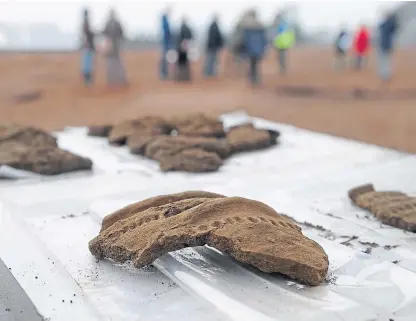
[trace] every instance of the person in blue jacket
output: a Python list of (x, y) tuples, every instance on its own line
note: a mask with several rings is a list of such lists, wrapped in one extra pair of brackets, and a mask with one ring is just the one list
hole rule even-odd
[(393, 12), (389, 12), (380, 24), (378, 28), (379, 35), (378, 48), (378, 69), (380, 78), (385, 82), (389, 82), (391, 80), (392, 70), (392, 55), (394, 48), (394, 41), (396, 37), (398, 28), (398, 20), (396, 14)]
[(267, 44), (267, 39), (266, 30), (263, 24), (259, 21), (256, 10), (251, 10), (242, 23), (244, 44), (247, 56), (249, 60), (249, 79), (252, 85), (258, 85), (260, 82), (259, 68), (259, 64), (264, 56)]
[(162, 51), (162, 55), (160, 63), (160, 75), (161, 79), (167, 79), (169, 76), (169, 69), (168, 65), (167, 56), (168, 51), (172, 48), (172, 37), (170, 25), (169, 20), (170, 8), (168, 7), (165, 12), (162, 16)]
[(95, 36), (92, 30), (91, 31), (89, 9), (84, 9), (83, 15), (82, 34), (82, 42), (81, 46), (82, 52), (82, 73), (85, 86), (89, 86), (93, 83), (94, 77), (94, 64), (95, 48), (95, 44), (94, 40)]

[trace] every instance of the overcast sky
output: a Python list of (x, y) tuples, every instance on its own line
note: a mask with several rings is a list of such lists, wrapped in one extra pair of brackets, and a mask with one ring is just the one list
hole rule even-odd
[(371, 1), (367, 0), (357, 1), (271, 1), (263, 0), (256, 1), (224, 0), (187, 0), (165, 1), (155, 0), (133, 1), (119, 0), (111, 1), (89, 0), (82, 1), (76, 0), (43, 1), (29, 0), (24, 1), (14, 0), (0, 0), (0, 23), (8, 22), (19, 23), (47, 22), (56, 23), (64, 31), (73, 33), (79, 30), (80, 13), (82, 8), (86, 6), (90, 7), (92, 11), (92, 20), (94, 28), (101, 28), (109, 7), (114, 4), (129, 34), (134, 34), (142, 32), (159, 32), (159, 15), (167, 3), (172, 3), (173, 11), (172, 22), (177, 23), (184, 13), (195, 26), (202, 27), (209, 21), (214, 12), (219, 13), (221, 24), (228, 29), (233, 23), (234, 19), (247, 7), (255, 7), (264, 21), (269, 22), (280, 8), (289, 5), (297, 4), (299, 17), (307, 28), (316, 29), (324, 27), (336, 27), (342, 24), (353, 26), (361, 22), (372, 24), (376, 22), (381, 12), (384, 8), (397, 5), (399, 1)]

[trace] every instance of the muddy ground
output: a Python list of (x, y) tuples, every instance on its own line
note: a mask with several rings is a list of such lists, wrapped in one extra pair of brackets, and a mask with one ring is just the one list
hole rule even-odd
[(194, 80), (193, 84), (179, 84), (159, 81), (157, 76), (158, 52), (126, 52), (124, 56), (131, 85), (128, 89), (108, 91), (105, 87), (102, 56), (98, 60), (97, 84), (94, 88), (86, 89), (81, 85), (79, 74), (79, 54), (2, 54), (0, 60), (0, 121), (34, 125), (49, 129), (57, 129), (70, 125), (74, 126), (112, 122), (146, 114), (169, 115), (191, 111), (201, 111), (216, 114), (243, 108), (250, 114), (301, 127), (416, 153), (416, 65), (415, 60), (416, 50), (400, 50), (395, 57), (395, 78), (388, 87), (382, 86), (377, 79), (375, 71), (375, 57), (371, 57), (366, 70), (360, 73), (349, 71), (338, 73), (333, 71), (332, 51), (324, 48), (298, 48), (291, 53), (289, 74), (283, 77), (277, 73), (275, 52), (270, 52), (263, 64), (264, 84), (260, 88), (252, 89), (244, 78), (233, 75), (229, 68), (222, 70), (223, 74), (219, 79), (205, 80), (201, 77), (201, 61), (193, 65)]

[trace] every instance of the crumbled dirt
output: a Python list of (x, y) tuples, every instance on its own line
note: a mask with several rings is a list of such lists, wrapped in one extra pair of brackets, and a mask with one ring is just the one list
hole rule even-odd
[(0, 144), (9, 141), (17, 142), (23, 144), (27, 146), (40, 146), (44, 147), (47, 146), (56, 147), (57, 143), (56, 138), (50, 134), (42, 130), (36, 128), (30, 127), (20, 126), (12, 124), (0, 124)]
[(279, 135), (279, 133), (275, 131), (267, 130), (257, 129), (251, 124), (246, 124), (229, 129), (227, 133), (226, 137), (232, 153), (238, 152), (255, 150), (262, 149), (269, 147), (275, 144)]
[(189, 148), (181, 151), (171, 156), (166, 156), (160, 159), (160, 169), (165, 172), (168, 171), (181, 171), (197, 173), (206, 172), (212, 172), (218, 170), (223, 163), (222, 159), (214, 152), (208, 152), (200, 148)]
[(210, 117), (202, 113), (192, 113), (186, 115), (173, 117), (171, 121), (173, 128), (177, 131), (179, 135), (189, 136), (208, 137), (215, 137), (220, 138), (225, 136), (224, 130), (222, 122), (218, 119), (214, 117)]
[(89, 136), (104, 137), (108, 137), (109, 134), (112, 128), (112, 125), (97, 125), (93, 126), (90, 126), (89, 129), (88, 134)]
[(326, 95), (325, 91), (319, 88), (318, 88), (311, 86), (302, 86), (297, 85), (299, 86), (281, 86), (276, 88), (276, 90), (279, 94), (291, 96), (296, 97), (305, 97), (307, 98), (316, 97), (318, 98)]
[(358, 239), (358, 237), (356, 236), (352, 236), (350, 237), (345, 241), (341, 242), (340, 244), (350, 247), (353, 247), (353, 244), (350, 242)]
[(358, 206), (369, 211), (383, 223), (389, 225), (405, 230), (413, 232), (416, 232), (416, 199), (398, 191), (385, 191), (377, 192), (371, 183), (351, 189), (348, 193), (351, 200)]
[(385, 250), (389, 250), (394, 249), (400, 246), (398, 245), (386, 245), (383, 247)]
[(39, 147), (28, 146), (18, 142), (12, 141), (8, 141), (0, 144), (0, 165), (7, 165), (13, 168), (32, 172), (44, 175), (53, 175), (82, 170), (90, 170), (92, 167), (92, 162), (88, 159), (60, 149), (56, 147), (49, 146)]
[(41, 99), (43, 95), (43, 92), (40, 90), (35, 90), (33, 91), (21, 92), (13, 95), (10, 100), (14, 103), (19, 104), (32, 102)]
[(116, 145), (124, 145), (127, 141), (129, 136), (133, 134), (152, 135), (150, 136), (157, 135), (169, 134), (172, 129), (170, 124), (166, 122), (163, 118), (159, 117), (152, 116), (148, 116), (137, 119), (129, 120), (124, 121), (113, 126), (109, 134), (108, 138), (110, 143)]
[(380, 247), (380, 245), (374, 242), (367, 242), (359, 241), (360, 244), (371, 247), (372, 248), (376, 248)]
[(160, 136), (156, 138), (147, 145), (145, 153), (147, 157), (160, 161), (168, 157), (172, 157), (179, 153), (188, 149), (193, 149), (197, 148), (207, 152), (211, 152), (215, 153), (222, 158), (226, 158), (229, 154), (229, 147), (227, 143), (224, 139), (220, 139), (201, 137), (172, 136)]
[(371, 255), (372, 251), (372, 248), (371, 247), (367, 247), (366, 249), (362, 251), (363, 253)]
[(323, 227), (322, 226), (313, 224), (309, 222), (304, 222), (300, 223), (297, 224), (300, 224), (306, 227), (315, 229), (322, 232), (328, 232), (328, 230)]
[[(163, 196), (139, 202), (110, 215), (112, 225), (103, 228), (99, 235), (89, 242), (89, 250), (98, 258), (109, 258), (119, 262), (132, 261), (135, 267), (141, 267), (151, 263), (163, 254), (186, 247), (208, 245), (228, 254), (240, 262), (252, 265), (262, 271), (269, 273), (278, 272), (306, 284), (318, 285), (325, 279), (328, 268), (328, 257), (320, 245), (304, 236), (298, 226), (292, 221), (278, 214), (271, 208), (260, 202), (237, 197), (216, 197), (211, 194), (207, 197), (195, 197), (195, 192), (190, 192), (191, 197), (187, 198), (187, 193)], [(183, 198), (172, 203), (167, 200)], [(199, 192), (201, 196), (205, 193)]]
[(330, 284), (336, 284), (337, 278), (338, 278), (336, 274), (331, 273), (330, 275), (329, 273), (325, 279), (325, 283)]

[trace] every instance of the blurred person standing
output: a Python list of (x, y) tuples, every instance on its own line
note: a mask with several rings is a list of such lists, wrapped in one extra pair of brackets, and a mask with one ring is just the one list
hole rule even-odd
[(107, 82), (110, 87), (118, 87), (127, 86), (128, 84), (124, 68), (121, 57), (121, 48), (122, 42), (124, 38), (124, 33), (123, 28), (118, 18), (117, 18), (115, 10), (111, 8), (109, 15), (109, 17), (104, 29), (103, 34), (105, 37), (105, 44), (104, 53), (106, 57), (107, 77)]
[(260, 82), (259, 68), (259, 64), (264, 56), (267, 44), (267, 36), (265, 26), (259, 21), (256, 10), (250, 10), (250, 11), (246, 18), (242, 22), (244, 45), (247, 55), (249, 59), (249, 79), (252, 85), (258, 85)]
[(335, 44), (335, 69), (338, 71), (342, 70), (346, 68), (346, 57), (348, 52), (349, 44), (349, 37), (347, 29), (344, 27), (342, 27), (336, 39)]
[(251, 11), (246, 11), (241, 17), (238, 21), (233, 30), (230, 36), (229, 45), (229, 49), (230, 53), (226, 68), (227, 72), (229, 70), (231, 75), (238, 75), (240, 76), (247, 66), (246, 61), (247, 56), (244, 41), (244, 33), (243, 26), (244, 22), (248, 17)]
[(94, 59), (95, 51), (94, 34), (91, 30), (90, 23), (89, 9), (84, 9), (83, 13), (82, 34), (82, 41), (81, 45), (82, 55), (82, 73), (84, 84), (89, 87), (93, 82), (94, 76)]
[(361, 25), (357, 31), (354, 40), (353, 48), (354, 54), (354, 68), (357, 70), (361, 70), (366, 59), (369, 51), (370, 49), (370, 33), (368, 29), (365, 25)]
[(192, 31), (187, 22), (185, 16), (182, 20), (177, 40), (176, 48), (177, 50), (177, 58), (175, 74), (175, 81), (191, 81), (191, 69), (190, 65), (189, 52), (192, 45), (193, 35)]
[(292, 48), (295, 43), (295, 33), (289, 25), (282, 17), (279, 21), (277, 28), (277, 34), (275, 38), (274, 43), (278, 53), (279, 68), (281, 74), (285, 74), (287, 70), (287, 54), (289, 49)]
[(378, 27), (378, 69), (379, 75), (383, 82), (387, 83), (391, 80), (392, 74), (392, 55), (394, 48), (394, 41), (396, 37), (399, 26), (397, 17), (394, 12), (388, 12), (381, 22)]
[(159, 69), (161, 79), (164, 80), (168, 79), (169, 75), (169, 64), (167, 59), (167, 55), (170, 49), (172, 49), (172, 35), (169, 20), (170, 11), (171, 11), (170, 7), (168, 7), (162, 16), (161, 26), (162, 30), (162, 54), (160, 62), (160, 71)]
[(223, 36), (218, 24), (218, 20), (217, 16), (214, 16), (213, 20), (209, 27), (207, 36), (206, 51), (205, 60), (204, 73), (206, 77), (211, 77), (216, 76), (217, 72), (218, 58), (218, 52), (223, 48), (224, 42)]

